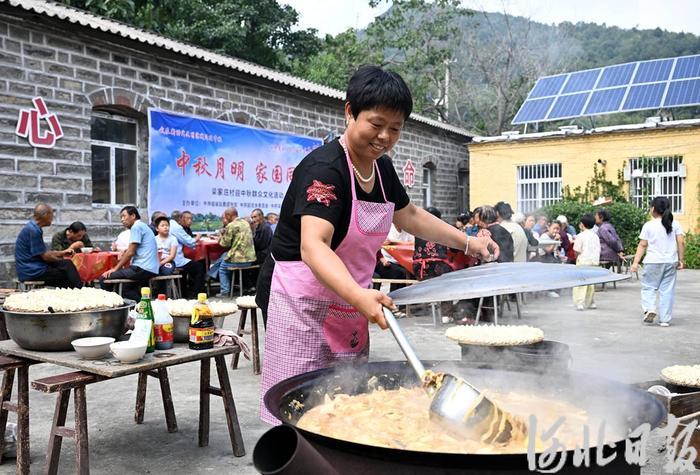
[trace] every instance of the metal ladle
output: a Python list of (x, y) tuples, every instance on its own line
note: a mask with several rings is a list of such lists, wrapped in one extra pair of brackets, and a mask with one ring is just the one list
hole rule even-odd
[(524, 440), (527, 435), (527, 428), (526, 424), (498, 407), (475, 388), (463, 379), (447, 373), (435, 373), (426, 370), (414, 351), (391, 311), (385, 307), (384, 312), (385, 318), (391, 331), (404, 354), (428, 393), (432, 398), (430, 409), (430, 418), (455, 435), (481, 441), (488, 444), (504, 444), (515, 438)]

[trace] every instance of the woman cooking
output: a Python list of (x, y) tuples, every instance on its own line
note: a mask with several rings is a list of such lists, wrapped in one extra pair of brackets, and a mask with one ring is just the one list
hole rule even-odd
[[(397, 142), (404, 124), (412, 111), (412, 96), (407, 86), (399, 75), (374, 66), (363, 66), (349, 80), (344, 109), (347, 127), (343, 136), (314, 150), (297, 166), (282, 205), (279, 221), (270, 249), (271, 253), (260, 272), (256, 301), (263, 311), (266, 325), (266, 339), (261, 390), (262, 397), (271, 386), (286, 378), (346, 361), (366, 360), (369, 353), (369, 321), (387, 329), (382, 307), (394, 308), (391, 298), (370, 286), (377, 253), (385, 239), (392, 223), (411, 234), (480, 256), (498, 255), (498, 247), (488, 238), (471, 238), (411, 203), (387, 154)], [(272, 424), (279, 424), (276, 418), (266, 410), (261, 397), (261, 419)]]

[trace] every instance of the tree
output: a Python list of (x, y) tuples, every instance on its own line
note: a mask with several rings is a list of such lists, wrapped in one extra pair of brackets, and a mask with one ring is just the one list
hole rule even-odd
[(318, 52), (321, 44), (314, 29), (291, 31), (298, 22), (298, 13), (291, 6), (278, 4), (275, 0), (62, 0), (64, 3), (137, 26), (175, 39), (185, 41), (218, 52), (281, 70), (288, 70), (296, 59), (305, 58)]
[(473, 131), (487, 135), (499, 135), (510, 126), (510, 122), (527, 95), (529, 90), (539, 76), (563, 70), (566, 63), (577, 50), (570, 46), (571, 42), (556, 29), (539, 29), (528, 19), (511, 17), (508, 13), (494, 14), (480, 12), (472, 19), (462, 20), (460, 44), (454, 68), (454, 112), (452, 122)]

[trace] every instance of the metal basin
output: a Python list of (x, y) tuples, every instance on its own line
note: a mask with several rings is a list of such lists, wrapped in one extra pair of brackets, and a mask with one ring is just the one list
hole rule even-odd
[(3, 309), (7, 330), (10, 338), (20, 346), (26, 349), (44, 351), (63, 351), (72, 350), (71, 341), (85, 337), (108, 337), (119, 338), (124, 332), (128, 316), (129, 309), (134, 306), (135, 302), (125, 299), (125, 305), (120, 307), (78, 312), (52, 313), (37, 313), (21, 312)]
[[(189, 333), (190, 317), (183, 317), (173, 316), (174, 328), (174, 343), (189, 343)], [(218, 316), (212, 318), (216, 328), (220, 328), (223, 326), (226, 316)]]

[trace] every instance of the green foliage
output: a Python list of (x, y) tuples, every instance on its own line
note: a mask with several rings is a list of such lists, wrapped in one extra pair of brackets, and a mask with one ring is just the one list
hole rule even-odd
[(604, 169), (599, 170), (596, 163), (593, 168), (593, 177), (587, 181), (583, 189), (579, 186), (573, 188), (573, 191), (568, 184), (564, 188), (563, 196), (567, 200), (577, 201), (583, 203), (593, 202), (600, 197), (610, 197), (615, 202), (623, 202), (627, 200), (624, 191), (624, 178), (622, 170), (617, 170), (617, 181), (613, 182), (607, 179), (606, 173)]
[(291, 6), (278, 4), (275, 0), (61, 0), (66, 4), (131, 24), (175, 39), (185, 41), (215, 51), (251, 61), (273, 68), (288, 70), (296, 59), (309, 57), (319, 51), (321, 42), (314, 29), (293, 31), (293, 27), (298, 23), (298, 13)]
[(700, 234), (695, 234), (689, 232), (685, 234), (685, 247), (684, 264), (687, 269), (700, 269)]
[[(611, 213), (611, 222), (615, 228), (623, 243), (626, 254), (635, 254), (639, 240), (638, 237), (642, 226), (649, 219), (648, 210), (643, 210), (638, 208), (633, 204), (626, 202), (615, 202), (604, 207)], [(582, 215), (588, 213), (594, 213), (598, 208), (588, 203), (583, 203), (575, 200), (563, 199), (563, 200), (544, 207), (540, 212), (546, 215), (551, 220), (555, 219), (558, 215), (562, 215), (566, 216), (570, 224), (577, 228)]]

